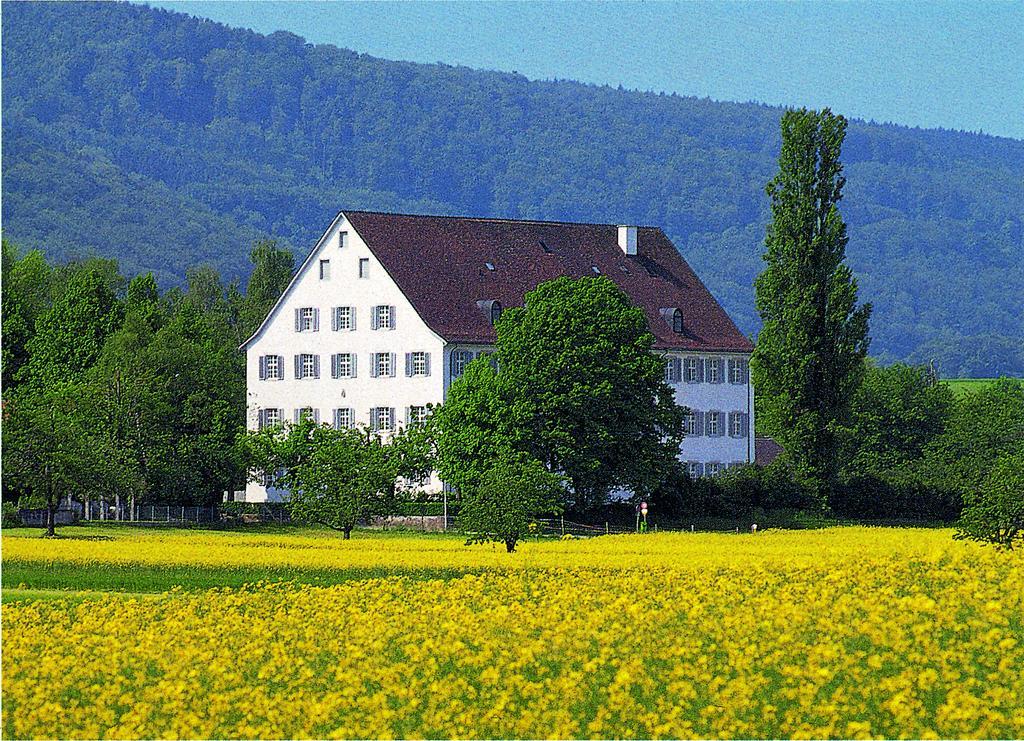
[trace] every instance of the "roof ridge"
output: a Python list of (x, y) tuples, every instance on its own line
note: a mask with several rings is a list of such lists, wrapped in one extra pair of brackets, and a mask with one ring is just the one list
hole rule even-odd
[(660, 226), (641, 224), (570, 221), (531, 219), (517, 219), (506, 217), (488, 217), (442, 214), (422, 214), (365, 210), (355, 210), (341, 209), (342, 214), (358, 213), (372, 215), (433, 219), (449, 219), (495, 223), (530, 224), (575, 226), (592, 226), (615, 227), (623, 225), (634, 226), (638, 228), (662, 230)]

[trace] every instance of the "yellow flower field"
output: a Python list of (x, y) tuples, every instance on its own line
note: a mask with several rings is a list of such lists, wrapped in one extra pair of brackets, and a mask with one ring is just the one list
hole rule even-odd
[(275, 737), (1023, 737), (1024, 729), (1024, 559), (952, 540), (948, 531), (845, 528), (819, 531), (731, 535), (614, 536), (584, 541), (527, 543), (515, 555), (450, 539), (361, 537), (348, 543), (321, 536), (147, 533), (106, 541), (59, 541), (3, 536), (3, 558), (57, 562), (200, 563), (220, 566), (278, 558), (321, 568), (379, 564), (412, 569), (450, 565), (479, 571), (444, 580), (404, 576), (354, 581), (328, 587), (263, 582), (241, 589), (179, 590), (154, 598), (16, 601), (3, 606), (3, 721), (5, 737), (168, 738)]

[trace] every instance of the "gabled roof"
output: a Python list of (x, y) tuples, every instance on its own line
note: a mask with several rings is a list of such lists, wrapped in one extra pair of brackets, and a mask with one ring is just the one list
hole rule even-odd
[[(614, 281), (646, 314), (658, 348), (750, 352), (753, 348), (661, 230), (650, 226), (637, 228), (637, 256), (627, 256), (618, 245), (618, 226), (611, 225), (392, 214), (345, 210), (344, 216), (392, 277), (427, 325), (448, 342), (494, 343), (496, 337), (487, 314), (478, 306), (479, 301), (497, 300), (505, 307), (522, 305), (524, 294), (540, 283), (563, 275), (576, 278), (601, 274)], [(674, 333), (660, 310), (679, 307), (682, 311), (685, 329), (682, 335)]]

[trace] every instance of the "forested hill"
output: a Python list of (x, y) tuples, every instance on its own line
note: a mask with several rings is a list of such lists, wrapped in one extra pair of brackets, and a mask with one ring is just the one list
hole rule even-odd
[[(165, 286), (197, 263), (210, 262), (228, 276), (244, 278), (249, 244), (262, 235), (278, 237), (303, 253), (340, 208), (651, 224), (663, 227), (745, 331), (757, 329), (751, 282), (758, 271), (768, 213), (764, 185), (774, 172), (781, 109), (558, 82), (532, 82), (519, 75), (386, 61), (327, 46), (313, 46), (286, 32), (264, 36), (175, 13), (125, 4), (5, 3), (3, 9), (3, 226), (5, 238), (60, 258), (92, 253), (116, 257), (128, 273), (152, 269)], [(872, 353), (883, 359), (938, 360), (943, 374), (1024, 373), (1024, 142), (980, 135), (853, 122), (843, 151), (848, 181), (842, 208), (850, 228), (849, 254), (865, 299), (875, 302)]]

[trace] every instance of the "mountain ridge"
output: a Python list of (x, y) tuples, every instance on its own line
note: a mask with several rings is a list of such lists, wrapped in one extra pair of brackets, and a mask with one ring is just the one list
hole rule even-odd
[[(563, 81), (533, 81), (516, 73), (383, 60), (281, 32), (265, 35), (144, 5), (4, 5), (4, 237), (60, 258), (93, 252), (119, 258), (128, 273), (153, 270), (163, 284), (180, 281), (187, 266), (209, 261), (229, 277), (244, 278), (248, 245), (260, 236), (278, 236), (302, 254), (338, 209), (656, 225), (662, 227), (745, 332), (757, 331), (751, 282), (758, 271), (768, 213), (764, 184), (774, 173), (781, 108)], [(1024, 328), (1024, 141), (993, 135), (851, 121), (844, 152), (847, 183), (842, 209), (850, 230), (849, 259), (860, 280), (862, 298), (876, 303), (873, 352), (883, 360), (939, 358), (944, 373), (963, 374), (1024, 373)], [(946, 295), (977, 297), (969, 304)]]

